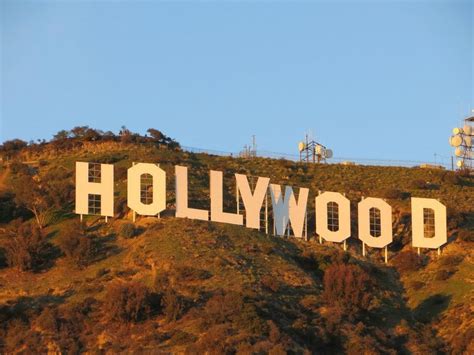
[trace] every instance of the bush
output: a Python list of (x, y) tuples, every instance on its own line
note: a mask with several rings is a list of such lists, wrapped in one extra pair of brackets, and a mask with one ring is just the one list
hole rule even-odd
[(474, 327), (469, 327), (464, 331), (456, 332), (452, 340), (451, 344), (451, 354), (468, 354), (474, 351)]
[(58, 209), (68, 208), (68, 207), (74, 199), (74, 180), (72, 172), (61, 167), (55, 167), (48, 170), (42, 179), (45, 189), (45, 195), (47, 196), (48, 204)]
[(155, 280), (154, 278), (153, 283), (154, 291), (158, 293), (164, 293), (170, 286), (170, 281), (169, 276), (167, 272), (159, 271), (155, 276)]
[(181, 315), (183, 311), (184, 307), (183, 301), (173, 289), (169, 288), (168, 289), (161, 300), (162, 310), (168, 322), (172, 321), (176, 321)]
[(19, 319), (15, 319), (9, 323), (5, 338), (3, 340), (5, 345), (3, 350), (5, 350), (4, 353), (11, 354), (19, 353), (20, 348), (22, 353), (29, 354), (48, 353), (47, 349), (39, 333), (31, 329), (28, 323)]
[(400, 200), (404, 199), (405, 195), (401, 190), (394, 188), (388, 188), (382, 191), (382, 196), (385, 198), (389, 199)]
[(377, 354), (381, 353), (380, 350), (380, 345), (374, 338), (369, 335), (360, 335), (352, 331), (348, 338), (346, 345), (346, 355), (373, 354)]
[(8, 223), (17, 218), (21, 217), (25, 219), (29, 218), (30, 214), (28, 210), (22, 208), (16, 205), (14, 199), (14, 194), (7, 192), (3, 192), (5, 193), (0, 193), (0, 223)]
[(307, 249), (306, 249), (297, 257), (296, 261), (300, 266), (302, 268), (306, 271), (316, 271), (319, 269), (318, 256), (314, 252)]
[(60, 247), (65, 256), (81, 267), (82, 267), (88, 264), (94, 254), (94, 248), (92, 240), (86, 233), (81, 223), (77, 220), (68, 224), (61, 232), (59, 242)]
[(49, 308), (45, 308), (36, 320), (36, 324), (42, 331), (50, 333), (55, 333), (59, 330), (58, 316), (57, 309), (48, 307)]
[(358, 266), (349, 264), (334, 264), (326, 269), (323, 280), (324, 284), (323, 299), (332, 307), (338, 308), (347, 314), (349, 318), (356, 317), (362, 311), (367, 309), (373, 297), (373, 284), (368, 273)]
[(462, 179), (455, 173), (450, 172), (446, 172), (443, 176), (442, 178), (443, 182), (454, 185), (458, 185), (462, 183)]
[(463, 260), (463, 256), (461, 255), (447, 255), (440, 258), (439, 262), (441, 266), (450, 267), (459, 265)]
[(89, 297), (77, 304), (64, 306), (60, 309), (54, 306), (50, 306), (44, 309), (40, 315), (36, 319), (31, 329), (38, 329), (43, 338), (54, 343), (54, 353), (69, 354), (77, 354), (81, 353), (81, 333), (84, 329), (84, 323), (90, 319), (89, 316), (95, 304), (97, 303), (95, 299)]
[(211, 277), (211, 275), (208, 271), (200, 269), (198, 269), (186, 266), (180, 266), (176, 268), (176, 277), (177, 281), (184, 282), (194, 281), (199, 280), (203, 280), (207, 279)]
[(464, 213), (452, 208), (449, 208), (447, 212), (448, 228), (450, 230), (456, 229), (462, 227), (467, 221), (467, 217)]
[(401, 251), (392, 259), (392, 263), (396, 268), (400, 272), (408, 272), (417, 270), (423, 266), (422, 259), (418, 254), (412, 251)]
[(255, 301), (251, 300), (246, 300), (242, 294), (232, 291), (225, 293), (222, 290), (221, 292), (214, 294), (207, 302), (204, 308), (203, 317), (201, 313), (206, 330), (210, 326), (229, 322), (234, 324), (238, 329), (249, 332), (255, 335), (262, 335), (268, 331), (268, 324), (259, 316), (255, 305)]
[(221, 292), (214, 295), (207, 301), (204, 311), (207, 320), (210, 321), (214, 324), (218, 324), (227, 322), (231, 320), (233, 316), (241, 311), (243, 307), (244, 301), (242, 295), (234, 292), (225, 293)]
[(456, 175), (457, 175), (461, 177), (468, 178), (472, 176), (471, 173), (470, 169), (464, 167), (456, 171)]
[(449, 271), (444, 269), (440, 269), (442, 270), (438, 270), (435, 275), (435, 280), (439, 281), (443, 281), (448, 279), (452, 274), (453, 273)]
[(458, 233), (458, 237), (461, 241), (468, 242), (474, 242), (474, 232), (473, 230), (461, 229)]
[(146, 319), (149, 315), (151, 311), (150, 302), (150, 292), (148, 288), (142, 284), (137, 282), (129, 282), (127, 283), (117, 283), (113, 284), (107, 289), (106, 300), (107, 300), (104, 304), (104, 311), (108, 319), (123, 322), (137, 322)]
[(97, 270), (96, 274), (96, 278), (101, 278), (101, 277), (110, 273), (110, 269), (101, 268)]
[(9, 237), (5, 245), (5, 254), (7, 263), (9, 266), (16, 267), (23, 271), (36, 269), (44, 262), (43, 257), (46, 251), (48, 245), (41, 231), (38, 226), (28, 223), (23, 223), (9, 232)]
[(415, 290), (419, 290), (425, 286), (425, 283), (420, 281), (415, 281), (411, 282), (411, 287)]
[(270, 275), (266, 275), (262, 277), (261, 282), (262, 286), (267, 289), (273, 292), (277, 292), (279, 290), (280, 286), (278, 280)]
[(27, 175), (31, 174), (31, 171), (28, 165), (24, 164), (20, 162), (14, 161), (16, 162), (11, 163), (10, 168), (11, 172), (16, 175)]
[(121, 196), (117, 197), (115, 204), (115, 209), (117, 212), (119, 217), (122, 218), (126, 215), (129, 210), (127, 203), (127, 199), (124, 197)]
[(0, 247), (0, 269), (4, 267), (8, 266), (8, 265), (5, 253), (5, 249)]
[(230, 324), (220, 324), (222, 325), (217, 325), (207, 330), (206, 333), (201, 336), (198, 341), (191, 345), (186, 349), (186, 353), (195, 354), (232, 354), (236, 353), (235, 346), (227, 341), (232, 334), (232, 328)]
[(136, 230), (134, 224), (129, 222), (124, 222), (126, 223), (121, 224), (119, 228), (119, 235), (124, 238), (132, 238), (135, 236), (136, 232)]
[(336, 249), (329, 249), (325, 254), (317, 253), (313, 253), (312, 258), (313, 259), (312, 263), (316, 266), (318, 271), (324, 271), (329, 267), (334, 264), (346, 264), (350, 261), (351, 257), (350, 253), (346, 252)]
[(415, 179), (417, 180), (413, 180), (411, 184), (413, 189), (428, 189), (430, 188), (430, 184), (424, 180), (420, 179)]

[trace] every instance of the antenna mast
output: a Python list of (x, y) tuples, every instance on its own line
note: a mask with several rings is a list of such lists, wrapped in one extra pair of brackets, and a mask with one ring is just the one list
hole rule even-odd
[(306, 133), (304, 141), (299, 142), (298, 146), (300, 161), (310, 163), (308, 162), (316, 163), (327, 162), (327, 159), (333, 158), (333, 152), (325, 146), (315, 141), (311, 131), (309, 131), (310, 133)]
[(457, 158), (456, 166), (460, 169), (469, 171), (472, 173), (474, 170), (474, 152), (473, 148), (474, 144), (474, 110), (472, 110), (469, 116), (464, 119), (464, 123), (463, 127), (455, 127), (452, 131), (453, 135), (449, 139), (449, 144), (456, 149), (454, 153)]
[(240, 157), (245, 158), (253, 158), (257, 156), (257, 151), (256, 136), (254, 135), (252, 135), (252, 143), (248, 145), (244, 145), (243, 149), (239, 154)]

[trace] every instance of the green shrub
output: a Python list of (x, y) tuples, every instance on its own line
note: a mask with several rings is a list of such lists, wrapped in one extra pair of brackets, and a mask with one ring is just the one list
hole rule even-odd
[(82, 267), (88, 264), (94, 255), (94, 246), (90, 236), (87, 235), (81, 223), (77, 219), (67, 224), (60, 233), (59, 244), (61, 250), (67, 258), (71, 260), (80, 267)]
[(191, 267), (185, 266), (180, 266), (176, 268), (176, 277), (177, 281), (184, 282), (194, 281), (207, 279), (211, 277), (211, 275), (208, 271)]
[(126, 283), (114, 283), (109, 286), (106, 293), (106, 301), (104, 304), (104, 313), (109, 320), (113, 320), (121, 322), (137, 322), (146, 319), (149, 315), (151, 311), (150, 302), (150, 296), (151, 294), (148, 288), (142, 284), (137, 282), (130, 282)]
[(39, 333), (31, 329), (29, 323), (19, 319), (15, 319), (9, 323), (6, 334), (3, 340), (4, 344), (4, 353), (11, 354), (19, 353), (20, 348), (22, 353), (29, 354), (47, 353), (47, 349)]
[(329, 267), (334, 264), (346, 264), (350, 261), (351, 257), (350, 253), (342, 251), (335, 248), (328, 250), (325, 254), (317, 253), (313, 253), (312, 257), (314, 265), (317, 265), (320, 270), (323, 271)]
[(184, 309), (183, 299), (172, 289), (168, 288), (163, 297), (161, 301), (162, 308), (163, 314), (165, 315), (167, 322), (176, 321), (180, 317)]
[(454, 270), (452, 270), (440, 269), (442, 270), (438, 270), (435, 274), (435, 280), (440, 281), (442, 281), (446, 280), (452, 276), (454, 272)]
[(99, 278), (110, 273), (110, 269), (101, 268), (99, 269), (98, 269), (96, 273), (96, 277)]
[(415, 271), (419, 269), (423, 266), (422, 259), (417, 253), (410, 250), (411, 251), (402, 251), (396, 254), (391, 261), (396, 268), (399, 272), (406, 272)]
[(5, 249), (0, 247), (0, 269), (4, 267), (8, 266), (8, 265), (5, 253)]
[(345, 354), (349, 355), (370, 354), (380, 354), (380, 346), (374, 338), (369, 335), (360, 335), (352, 331), (348, 338), (348, 342), (346, 344)]
[(225, 292), (220, 292), (213, 295), (207, 302), (204, 311), (207, 320), (214, 324), (224, 323), (231, 320), (234, 315), (242, 310), (244, 302), (242, 295), (235, 292), (223, 293)]
[(170, 339), (169, 344), (174, 346), (177, 345), (185, 345), (194, 343), (197, 339), (198, 338), (194, 335), (180, 330), (176, 330)]
[(412, 281), (411, 283), (411, 287), (415, 290), (419, 290), (425, 286), (425, 283), (420, 281)]
[(450, 230), (456, 229), (461, 227), (466, 223), (467, 219), (467, 217), (465, 213), (461, 212), (456, 209), (452, 208), (448, 208), (447, 212), (448, 228)]
[(464, 331), (456, 332), (452, 340), (451, 344), (451, 354), (466, 354), (471, 353), (474, 348), (473, 343), (474, 345), (474, 327), (469, 327)]
[(5, 254), (7, 263), (9, 266), (16, 267), (22, 271), (33, 270), (38, 268), (45, 262), (44, 257), (48, 248), (48, 244), (45, 239), (42, 232), (39, 227), (30, 223), (23, 223), (8, 232), (8, 238), (5, 244)]
[(471, 170), (467, 168), (463, 168), (456, 171), (456, 175), (457, 175), (461, 177), (468, 178), (472, 176), (471, 174)]
[(41, 330), (50, 333), (56, 333), (59, 329), (58, 314), (56, 309), (55, 308), (47, 307), (42, 312), (36, 320), (37, 327), (38, 326), (39, 326)]
[(305, 249), (297, 259), (298, 264), (306, 271), (314, 271), (318, 270), (319, 265), (318, 261), (318, 257), (314, 252), (307, 249)]
[(136, 230), (134, 224), (129, 222), (125, 222), (120, 225), (119, 231), (119, 235), (124, 238), (132, 238), (135, 236), (136, 232)]
[(333, 264), (326, 269), (324, 275), (324, 287), (323, 298), (331, 307), (338, 308), (350, 318), (356, 317), (362, 311), (367, 309), (373, 297), (374, 293), (372, 289), (374, 285), (368, 273), (358, 266), (349, 264)]
[(154, 281), (153, 279), (154, 286), (153, 284), (154, 290), (155, 292), (160, 293), (164, 293), (170, 286), (170, 282), (169, 277), (167, 272), (159, 271), (156, 275)]
[(463, 256), (461, 255), (447, 255), (440, 258), (439, 263), (441, 266), (448, 267), (456, 266), (460, 264), (463, 260)]
[(411, 184), (412, 188), (417, 189), (429, 189), (429, 183), (424, 180), (420, 179), (414, 179)]
[(405, 195), (401, 190), (394, 188), (388, 188), (382, 191), (382, 196), (385, 198), (389, 199), (400, 200), (404, 199)]
[(278, 280), (270, 275), (264, 275), (261, 279), (261, 283), (263, 287), (273, 292), (277, 292), (279, 290), (280, 286)]
[(458, 233), (458, 237), (461, 241), (468, 242), (474, 242), (474, 230), (461, 229)]
[(232, 328), (230, 324), (220, 324), (214, 326), (206, 331), (206, 333), (201, 336), (198, 341), (191, 345), (186, 349), (186, 353), (195, 354), (232, 354), (236, 353), (235, 346), (227, 341), (232, 334)]
[(31, 170), (28, 165), (22, 163), (17, 161), (15, 161), (11, 163), (10, 168), (11, 172), (16, 175), (21, 175), (19, 174), (27, 175), (31, 174)]
[(458, 185), (462, 183), (462, 180), (457, 173), (447, 172), (443, 175), (442, 179), (445, 183), (453, 185)]
[(14, 199), (14, 195), (11, 193), (2, 192), (0, 195), (0, 223), (7, 223), (20, 216), (27, 217), (29, 212), (23, 211), (15, 204)]
[(222, 324), (227, 322), (234, 323), (239, 329), (248, 331), (255, 335), (262, 334), (268, 331), (268, 325), (258, 314), (254, 300), (246, 299), (242, 294), (232, 291), (228, 292), (220, 291), (212, 296), (207, 302), (204, 308), (204, 312), (200, 314), (206, 328), (212, 325)]
[(120, 196), (116, 198), (115, 205), (115, 209), (117, 212), (119, 217), (122, 218), (126, 215), (129, 210), (126, 197)]

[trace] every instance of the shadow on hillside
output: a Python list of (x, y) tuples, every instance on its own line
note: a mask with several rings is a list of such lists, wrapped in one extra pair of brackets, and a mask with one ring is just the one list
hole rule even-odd
[(103, 237), (98, 237), (94, 238), (95, 250), (94, 257), (90, 262), (97, 262), (118, 254), (124, 249), (115, 244), (117, 238), (116, 234), (113, 233)]
[(63, 254), (60, 248), (54, 244), (50, 242), (53, 237), (59, 232), (54, 231), (47, 234), (45, 238), (47, 242), (41, 254), (42, 254), (41, 258), (42, 262), (34, 268), (33, 272), (43, 272), (48, 270), (55, 266), (56, 260)]
[(92, 232), (90, 233), (97, 232), (103, 225), (102, 220), (99, 218), (98, 218), (94, 220), (87, 226), (87, 232)]
[(461, 181), (461, 186), (470, 187), (474, 187), (474, 179), (468, 177), (464, 177)]
[(5, 253), (5, 249), (0, 247), (0, 269), (7, 267), (8, 265)]
[(432, 321), (438, 317), (441, 313), (447, 309), (451, 300), (452, 296), (448, 295), (439, 294), (435, 294), (427, 298), (423, 301), (415, 308), (413, 312), (415, 319), (419, 321), (424, 323), (428, 323)]
[(46, 271), (50, 269), (55, 266), (56, 261), (62, 254), (62, 252), (59, 247), (50, 243), (47, 243), (47, 247), (46, 247), (44, 252), (43, 253), (42, 259), (43, 261), (41, 265), (34, 269), (35, 272), (39, 272)]
[[(59, 258), (62, 254), (61, 250), (55, 245), (49, 242), (46, 242), (39, 251), (40, 255), (38, 261), (33, 264), (31, 271), (35, 273), (38, 273), (46, 271), (54, 267), (57, 258)], [(0, 247), (0, 269), (7, 268), (9, 265), (6, 248)]]
[(73, 291), (72, 290), (62, 295), (48, 295), (48, 294), (35, 297), (27, 297), (23, 296), (8, 302), (0, 306), (0, 320), (2, 323), (12, 319), (27, 319), (36, 314), (46, 307), (64, 303), (65, 299), (72, 295)]

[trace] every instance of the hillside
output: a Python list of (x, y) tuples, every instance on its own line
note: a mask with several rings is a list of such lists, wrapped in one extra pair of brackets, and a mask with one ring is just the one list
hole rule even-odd
[[(183, 152), (175, 141), (155, 132), (154, 140), (137, 135), (92, 139), (84, 133), (71, 138), (64, 134), (52, 141), (30, 146), (19, 144), (0, 149), (4, 159), (0, 166), (0, 235), (0, 352), (77, 352), (244, 353), (371, 353), (474, 353), (474, 333), (473, 305), (474, 178), (446, 171), (414, 168), (309, 164), (263, 158), (245, 159)], [(319, 190), (343, 192), (351, 200), (352, 212), (362, 196), (385, 197), (393, 208), (394, 241), (389, 248), (389, 264), (384, 264), (382, 252), (369, 248), (367, 257), (362, 257), (354, 221), (346, 253), (339, 244), (319, 243), (314, 231), (314, 195), (310, 196), (308, 211), (310, 241), (276, 237), (236, 226), (174, 218), (174, 164), (189, 166), (190, 198), (194, 207), (209, 208), (209, 169), (224, 171), (225, 210), (236, 209), (234, 173), (270, 177), (272, 183), (310, 188), (313, 194)], [(116, 217), (105, 223), (103, 218), (87, 216), (82, 227), (73, 213), (74, 161), (115, 163)], [(167, 173), (167, 212), (159, 218), (138, 218), (134, 225), (126, 203), (126, 170), (134, 162), (157, 162)], [(410, 196), (437, 198), (448, 207), (448, 242), (439, 257), (435, 251), (422, 250), (420, 257), (411, 249)], [(38, 219), (20, 197), (25, 195), (37, 198)]]

